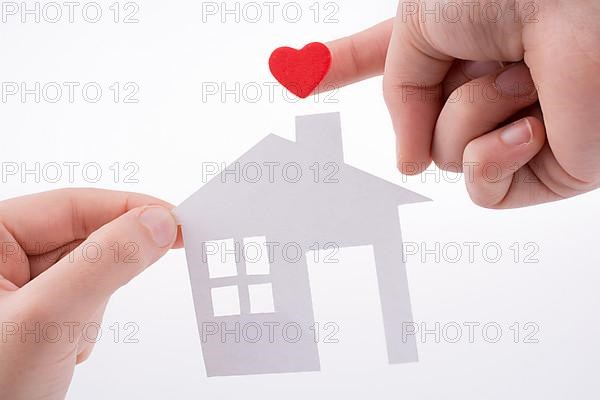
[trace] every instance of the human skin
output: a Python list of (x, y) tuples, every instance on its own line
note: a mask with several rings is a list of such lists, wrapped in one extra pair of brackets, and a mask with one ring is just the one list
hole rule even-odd
[(448, 2), (437, 0), (404, 0), (399, 3), (397, 16), (363, 32), (328, 43), (333, 58), (332, 69), (320, 87), (321, 91), (350, 84), (383, 73), (383, 94), (390, 113), (397, 144), (397, 167), (403, 174), (419, 174), (433, 162), (442, 169), (464, 172), (468, 193), (476, 204), (490, 208), (514, 208), (568, 198), (600, 187), (600, 77), (600, 3), (596, 0), (479, 0), (457, 0), (453, 10), (443, 6)]
[(85, 360), (91, 354), (97, 331), (90, 329), (83, 331), (86, 326), (99, 326), (108, 300), (114, 292), (174, 247), (180, 247), (182, 243), (175, 220), (170, 211), (173, 205), (145, 195), (88, 189), (54, 191), (0, 202), (0, 238), (2, 259), (0, 263), (0, 320), (2, 324), (0, 347), (0, 399), (22, 400), (49, 399), (64, 399), (76, 364)]
[[(514, 17), (514, 1), (494, 0), (503, 10), (501, 19), (471, 18), (468, 9), (460, 21), (426, 18), (420, 10), (407, 12), (408, 1), (400, 1), (399, 16), (358, 34), (329, 43), (333, 58), (333, 68), (320, 87), (341, 86), (383, 73), (384, 77), (384, 97), (389, 109), (397, 139), (398, 169), (407, 174), (420, 173), (433, 161), (440, 167), (454, 170), (458, 164), (465, 171), (468, 192), (475, 203), (490, 208), (520, 207), (570, 197), (600, 187), (600, 81), (597, 77), (600, 66), (600, 4), (595, 0), (554, 0), (534, 1), (536, 22)], [(2, 259), (0, 263), (0, 320), (7, 326), (21, 330), (11, 335), (5, 328), (0, 343), (0, 399), (64, 399), (76, 364), (85, 360), (92, 351), (93, 341), (85, 340), (81, 328), (90, 323), (99, 324), (109, 296), (171, 249), (182, 244), (168, 203), (144, 195), (94, 190), (62, 190), (0, 202), (0, 237)], [(64, 331), (59, 341), (21, 337), (22, 328), (32, 329), (36, 326), (60, 325)], [(91, 262), (83, 251), (89, 243), (99, 247), (105, 256)], [(486, 166), (499, 166), (502, 175), (491, 180), (486, 174)], [(418, 1), (431, 11), (439, 0)], [(125, 247), (131, 243), (138, 247), (133, 259)], [(68, 326), (74, 326), (73, 336), (66, 334)], [(465, 6), (474, 0), (456, 2)], [(115, 244), (123, 251), (114, 252)], [(478, 1), (483, 6), (491, 1)]]

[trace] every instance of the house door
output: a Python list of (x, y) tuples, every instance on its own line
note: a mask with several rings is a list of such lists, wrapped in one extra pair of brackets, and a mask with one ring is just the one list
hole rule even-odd
[(321, 371), (333, 370), (337, 371), (344, 370), (368, 369), (376, 365), (382, 366), (388, 363), (381, 305), (372, 245), (351, 248), (322, 250), (308, 253), (307, 258), (315, 321), (315, 333), (318, 345)]

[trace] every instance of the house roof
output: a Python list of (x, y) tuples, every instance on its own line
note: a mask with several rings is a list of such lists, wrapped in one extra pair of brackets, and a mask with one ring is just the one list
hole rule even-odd
[[(298, 117), (296, 121), (297, 133), (297, 141), (291, 141), (273, 134), (268, 135), (208, 182), (179, 206), (175, 214), (193, 213), (197, 201), (206, 206), (205, 197), (211, 197), (215, 202), (219, 198), (233, 206), (239, 199), (231, 199), (231, 193), (244, 193), (244, 199), (256, 199), (262, 195), (272, 197), (284, 192), (297, 196), (300, 192), (310, 191), (317, 197), (340, 201), (365, 201), (376, 207), (391, 204), (397, 205), (426, 201), (430, 199), (345, 163), (343, 159), (339, 113), (313, 115)], [(253, 182), (259, 168), (263, 174), (260, 182)], [(303, 177), (299, 181), (294, 182), (299, 169)], [(248, 173), (251, 177), (245, 176), (245, 168)]]

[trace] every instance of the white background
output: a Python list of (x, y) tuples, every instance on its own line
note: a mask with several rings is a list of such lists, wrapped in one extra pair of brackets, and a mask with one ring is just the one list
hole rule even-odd
[[(304, 15), (297, 24), (285, 20), (280, 2), (271, 24), (264, 6), (262, 20), (254, 24), (231, 15), (224, 24), (218, 15), (203, 20), (202, 1), (139, 1), (138, 24), (113, 23), (110, 2), (100, 1), (104, 17), (96, 24), (84, 22), (79, 8), (71, 25), (64, 14), (60, 23), (21, 23), (16, 15), (0, 25), (0, 80), (5, 83), (96, 82), (103, 88), (103, 98), (96, 104), (86, 102), (77, 90), (73, 104), (64, 99), (55, 104), (13, 97), (0, 104), (1, 160), (3, 165), (63, 162), (99, 163), (104, 176), (95, 184), (78, 169), (73, 183), (66, 176), (55, 183), (31, 175), (3, 177), (1, 198), (65, 187), (89, 186), (149, 193), (178, 204), (201, 185), (201, 163), (232, 161), (271, 131), (292, 140), (295, 115), (333, 111), (342, 111), (346, 162), (430, 197), (435, 201), (400, 208), (404, 242), (422, 243), (429, 248), (467, 242), (481, 243), (471, 263), (465, 246), (459, 262), (414, 255), (406, 260), (415, 320), (432, 329), (436, 323), (497, 322), (504, 332), (499, 343), (488, 343), (476, 328), (473, 344), (468, 341), (466, 328), (459, 343), (436, 342), (432, 334), (419, 341), (420, 363), (395, 366), (365, 364), (356, 358), (354, 368), (335, 372), (206, 379), (203, 366), (183, 250), (172, 252), (115, 295), (105, 315), (104, 332), (90, 360), (77, 368), (69, 399), (143, 398), (212, 399), (250, 398), (273, 399), (341, 398), (498, 399), (512, 398), (593, 399), (600, 393), (596, 370), (600, 357), (597, 283), (599, 279), (598, 228), (600, 191), (558, 203), (525, 209), (499, 212), (480, 209), (469, 201), (463, 185), (433, 173), (423, 178), (404, 179), (395, 171), (393, 134), (381, 94), (379, 78), (340, 90), (326, 101), (323, 97), (297, 103), (286, 100), (279, 86), (272, 101), (264, 82), (274, 82), (267, 69), (268, 54), (281, 44), (297, 47), (314, 40), (324, 41), (355, 32), (394, 14), (395, 1), (338, 1), (337, 23), (324, 23), (326, 1), (317, 3), (322, 12), (315, 24), (312, 1), (298, 1)], [(229, 95), (224, 103), (217, 95), (203, 100), (202, 89), (206, 82), (260, 86), (265, 90), (255, 103)], [(114, 103), (108, 86), (134, 82), (140, 87), (137, 104)], [(538, 324), (537, 343), (515, 343), (509, 327), (516, 322)], [(137, 183), (126, 183), (122, 175), (115, 181), (111, 165), (131, 162), (138, 166)], [(502, 249), (503, 255), (497, 263), (487, 261), (480, 251), (487, 242)], [(123, 325), (129, 321), (138, 325), (137, 343), (123, 343)], [(538, 263), (524, 263), (523, 245), (535, 242)], [(518, 242), (522, 250), (515, 264), (510, 246)], [(120, 324), (121, 337), (115, 344), (113, 325)], [(363, 258), (346, 257), (348, 264)]]

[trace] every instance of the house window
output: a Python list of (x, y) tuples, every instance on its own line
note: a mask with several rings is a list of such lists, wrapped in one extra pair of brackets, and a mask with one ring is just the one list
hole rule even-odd
[(213, 312), (215, 317), (223, 316), (238, 315), (240, 314), (240, 308), (238, 286), (224, 286), (224, 287), (211, 288), (211, 294), (213, 306)]
[(265, 237), (244, 238), (244, 258), (246, 265), (246, 274), (251, 275), (269, 275), (270, 271), (269, 256)]
[(272, 290), (272, 284), (270, 283), (250, 285), (249, 286), (250, 312), (254, 314), (259, 313), (274, 313), (274, 304)]
[(211, 296), (214, 316), (217, 317), (246, 314), (262, 314), (275, 312), (272, 283), (271, 283), (269, 255), (265, 237), (251, 237), (243, 239), (241, 247), (233, 239), (205, 242), (205, 253), (207, 257), (208, 270), (211, 283)]
[(205, 253), (207, 256), (207, 260), (209, 273), (209, 277), (212, 279), (228, 277), (232, 277), (237, 275), (236, 255), (231, 253), (235, 251), (235, 245), (233, 239), (228, 240), (224, 240), (207, 242), (205, 244)]

